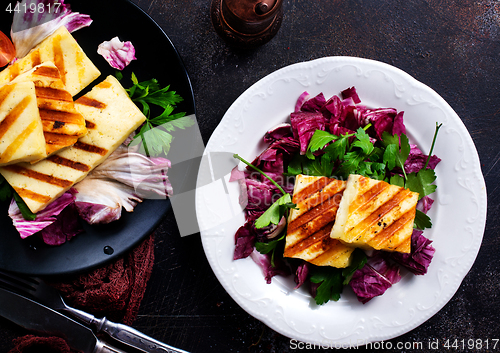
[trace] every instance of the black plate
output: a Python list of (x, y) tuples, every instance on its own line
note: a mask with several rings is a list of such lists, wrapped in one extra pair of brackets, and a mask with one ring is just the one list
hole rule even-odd
[[(155, 229), (165, 214), (171, 207), (170, 200), (145, 200), (131, 213), (123, 212), (120, 220), (104, 226), (91, 226), (82, 223), (86, 231), (63, 245), (55, 247), (45, 245), (35, 235), (22, 241), (7, 214), (8, 204), (0, 204), (0, 269), (35, 275), (55, 275), (81, 272), (100, 265), (123, 254)], [(69, 0), (72, 11), (90, 15), (93, 21), (90, 26), (77, 31), (72, 34), (88, 56), (101, 71), (101, 76), (82, 92), (86, 92), (95, 84), (116, 71), (96, 52), (99, 44), (116, 36), (123, 41), (131, 41), (135, 47), (137, 58), (123, 71), (125, 88), (131, 85), (129, 77), (133, 71), (140, 81), (156, 78), (162, 86), (170, 85), (170, 89), (175, 91), (183, 97), (184, 101), (178, 105), (177, 112), (195, 113), (194, 99), (191, 84), (183, 63), (177, 51), (165, 33), (150, 17), (134, 4), (125, 0)], [(0, 7), (0, 30), (9, 35), (13, 15), (5, 11), (6, 3)]]

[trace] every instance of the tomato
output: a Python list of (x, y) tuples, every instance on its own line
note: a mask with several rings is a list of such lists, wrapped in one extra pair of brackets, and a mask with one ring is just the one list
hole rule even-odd
[(2, 32), (0, 30), (0, 67), (2, 67), (6, 65), (15, 57), (16, 53), (15, 48), (13, 44), (9, 38)]

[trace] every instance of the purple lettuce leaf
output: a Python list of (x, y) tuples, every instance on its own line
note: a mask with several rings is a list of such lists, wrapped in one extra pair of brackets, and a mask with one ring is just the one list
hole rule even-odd
[(343, 99), (352, 98), (355, 104), (357, 104), (361, 103), (361, 99), (359, 97), (355, 88), (356, 87), (351, 87), (346, 89), (341, 92), (341, 95)]
[[(39, 43), (52, 34), (58, 29), (64, 25), (70, 33), (82, 28), (90, 25), (92, 21), (88, 15), (81, 14), (77, 12), (72, 12), (69, 4), (65, 4), (64, 0), (56, 1), (61, 4), (58, 8), (55, 0), (38, 0), (30, 1), (24, 0), (19, 3), (21, 9), (27, 8), (27, 11), (14, 11), (14, 15), (11, 30), (11, 37), (16, 49), (16, 54), (17, 58), (23, 58), (33, 48)], [(36, 11), (32, 12), (29, 10), (31, 4), (39, 5), (42, 4), (47, 11)]]
[(412, 234), (411, 243), (411, 253), (390, 253), (388, 257), (399, 264), (403, 266), (416, 275), (423, 275), (427, 273), (427, 270), (432, 260), (435, 250), (431, 245), (432, 241), (423, 236), (423, 232), (421, 230), (415, 229)]
[(343, 107), (342, 101), (338, 96), (334, 95), (328, 100), (322, 108), (321, 111), (324, 117), (328, 120), (330, 125), (337, 124), (342, 124), (345, 119), (345, 113)]
[(406, 134), (406, 128), (404, 124), (404, 120), (403, 118), (404, 112), (402, 111), (398, 113), (394, 119), (392, 130), (392, 135), (396, 135), (401, 136), (402, 134)]
[(323, 93), (319, 93), (318, 95), (305, 101), (302, 105), (300, 109), (300, 111), (305, 112), (317, 112), (321, 111), (322, 107), (325, 105), (326, 101), (325, 97), (324, 97)]
[[(284, 162), (289, 161), (298, 150), (299, 152), (299, 140), (291, 137), (284, 137), (280, 139), (273, 142), (258, 156), (252, 161), (252, 164), (260, 168), (263, 161), (275, 161), (281, 153)], [(249, 170), (254, 170), (250, 168), (246, 168)]]
[(278, 125), (272, 129), (266, 132), (264, 136), (264, 142), (267, 143), (271, 143), (286, 137), (292, 137), (292, 131), (291, 124), (287, 123), (283, 123)]
[(374, 256), (370, 257), (364, 267), (356, 271), (353, 275), (349, 284), (356, 295), (359, 301), (365, 304), (373, 298), (382, 295), (389, 288), (400, 280), (399, 267), (396, 265), (392, 265), (377, 251)]
[(291, 123), (293, 132), (294, 138), (299, 141), (300, 147), (300, 153), (305, 154), (310, 140), (316, 130), (325, 130), (326, 126), (326, 120), (321, 113), (317, 112), (296, 112), (290, 114)]
[(239, 228), (235, 234), (235, 249), (233, 255), (234, 260), (245, 258), (249, 256), (254, 250), (256, 240), (256, 236), (253, 225), (254, 221), (247, 221), (244, 225)]
[(294, 280), (296, 284), (295, 288), (293, 289), (297, 289), (301, 287), (306, 281), (309, 277), (309, 272), (310, 274), (309, 267), (309, 263), (305, 261), (302, 261), (298, 266), (295, 272), (295, 275)]
[(393, 129), (393, 124), (394, 120), (397, 115), (396, 109), (392, 108), (378, 108), (380, 109), (368, 110), (364, 111), (364, 116), (367, 121), (371, 122), (375, 131), (377, 138), (381, 140), (383, 132), (387, 132), (392, 133)]
[(248, 203), (248, 199), (246, 183), (246, 173), (242, 170), (239, 169), (236, 165), (232, 170), (230, 175), (229, 182), (238, 182), (239, 190), (239, 202), (240, 206), (244, 209), (246, 208)]
[(8, 213), (12, 220), (14, 226), (20, 234), (21, 238), (23, 239), (34, 234), (39, 232), (50, 225), (56, 222), (58, 216), (66, 207), (74, 202), (76, 193), (74, 189), (70, 189), (45, 208), (37, 213), (35, 220), (25, 220), (22, 215), (15, 201), (13, 199), (9, 208)]
[(97, 50), (98, 54), (102, 55), (105, 59), (110, 65), (112, 67), (119, 70), (123, 70), (127, 66), (129, 65), (132, 60), (136, 60), (135, 53), (135, 49), (132, 43), (129, 41), (124, 42), (120, 41), (118, 37), (114, 37), (109, 41), (104, 41), (99, 45)]
[(296, 112), (300, 111), (303, 104), (310, 98), (310, 94), (306, 91), (304, 91), (299, 97), (296, 102), (295, 109), (294, 111)]
[[(423, 153), (416, 145), (410, 144), (410, 154), (405, 162), (404, 166), (406, 173), (418, 172), (420, 170), (424, 167), (427, 160), (428, 156)], [(427, 169), (434, 169), (441, 160), (438, 156), (432, 155), (429, 160), (427, 167)]]
[(103, 204), (90, 202), (80, 201), (76, 201), (75, 206), (78, 212), (80, 217), (89, 224), (107, 224), (120, 219), (122, 208), (120, 204), (115, 207)]
[(286, 276), (290, 275), (290, 270), (282, 259), (274, 258), (274, 267), (272, 263), (270, 254), (263, 254), (254, 249), (250, 255), (253, 260), (256, 264), (260, 266), (264, 274), (265, 278), (267, 284), (270, 284), (273, 276), (280, 275)]
[(40, 231), (39, 235), (46, 244), (55, 246), (64, 244), (78, 234), (82, 233), (84, 230), (79, 221), (79, 216), (74, 203), (71, 203), (57, 216), (56, 221)]
[(426, 195), (418, 201), (417, 205), (417, 209), (422, 212), (426, 214), (431, 209), (432, 205), (434, 202), (434, 200), (427, 195)]
[(252, 210), (263, 211), (267, 210), (274, 202), (273, 196), (279, 191), (274, 185), (271, 186), (270, 184), (262, 182), (258, 180), (248, 178), (246, 179), (247, 195), (248, 201), (246, 209), (248, 211)]

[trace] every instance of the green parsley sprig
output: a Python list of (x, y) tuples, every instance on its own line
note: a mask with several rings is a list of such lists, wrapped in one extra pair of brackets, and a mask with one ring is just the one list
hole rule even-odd
[[(185, 116), (185, 112), (174, 113), (177, 104), (183, 101), (183, 98), (174, 91), (169, 90), (171, 86), (161, 87), (156, 79), (139, 82), (135, 74), (131, 73), (131, 78), (133, 85), (126, 90), (132, 101), (141, 108), (143, 113), (147, 119), (135, 136), (132, 145), (136, 145), (142, 142), (142, 146), (146, 155), (151, 156), (165, 155), (169, 152), (173, 137), (170, 133), (177, 129), (184, 129), (195, 124), (194, 119)], [(154, 106), (158, 107), (163, 110), (159, 115), (152, 117), (152, 110)], [(124, 76), (118, 71), (116, 74), (117, 79), (121, 80)]]

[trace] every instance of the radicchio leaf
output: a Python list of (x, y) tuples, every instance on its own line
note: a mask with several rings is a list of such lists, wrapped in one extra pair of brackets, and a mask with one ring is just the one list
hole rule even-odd
[(382, 294), (395, 283), (399, 282), (401, 278), (398, 265), (390, 265), (378, 251), (374, 256), (370, 257), (364, 267), (356, 271), (353, 275), (349, 284), (354, 292), (357, 296), (359, 301), (364, 304), (373, 298)]
[(150, 158), (128, 149), (123, 145), (118, 148), (100, 165), (88, 174), (86, 178), (73, 186), (78, 192), (75, 203), (81, 217), (90, 224), (109, 223), (120, 218), (122, 207), (128, 212), (132, 212), (136, 205), (145, 198), (165, 198), (172, 194), (172, 188), (166, 174), (171, 162), (163, 158)]
[[(410, 154), (405, 162), (404, 166), (406, 173), (418, 172), (424, 167), (427, 160), (428, 156), (423, 153), (416, 145), (410, 144)], [(438, 156), (432, 155), (429, 160), (427, 167), (427, 169), (435, 169), (437, 165), (441, 160)]]
[(79, 216), (75, 204), (71, 203), (65, 208), (62, 211), (57, 217), (56, 221), (40, 231), (40, 236), (46, 244), (55, 246), (64, 244), (76, 235), (83, 232), (84, 230), (79, 222)]
[(326, 126), (326, 120), (321, 113), (317, 112), (295, 112), (290, 115), (291, 122), (294, 138), (299, 141), (300, 145), (300, 153), (305, 154), (309, 143), (311, 138), (316, 130), (325, 130)]
[[(64, 4), (64, 0), (57, 1), (55, 0), (23, 0), (19, 3), (19, 7), (23, 11), (14, 11), (13, 22), (11, 29), (11, 37), (16, 49), (16, 54), (17, 58), (22, 58), (35, 46), (53, 33), (62, 26), (66, 27), (70, 33), (84, 27), (89, 26), (92, 22), (90, 16), (71, 11), (69, 4)], [(41, 3), (44, 7), (44, 11), (30, 11), (30, 6), (36, 5), (37, 9)], [(60, 7), (55, 5), (60, 3)]]
[(267, 285), (271, 283), (273, 277), (277, 275), (281, 275), (286, 276), (290, 274), (290, 270), (282, 260), (276, 259), (273, 267), (271, 260), (271, 254), (263, 254), (254, 249), (250, 255), (254, 262), (260, 266), (263, 271)]
[(301, 287), (306, 281), (309, 277), (309, 272), (310, 274), (309, 267), (309, 263), (305, 261), (303, 261), (297, 268), (295, 272), (295, 275), (294, 280), (296, 284), (295, 288), (293, 289), (297, 289)]
[(104, 57), (109, 64), (115, 69), (122, 70), (129, 65), (132, 60), (136, 60), (135, 53), (135, 49), (131, 42), (129, 41), (124, 42), (120, 41), (118, 37), (114, 37), (109, 41), (105, 41), (98, 46), (97, 52)]
[(416, 275), (423, 275), (427, 273), (427, 270), (432, 260), (435, 250), (431, 245), (432, 241), (423, 236), (421, 230), (415, 229), (414, 228), (411, 239), (411, 253), (391, 253), (389, 257), (391, 259), (403, 266)]
[(23, 217), (15, 201), (13, 199), (9, 207), (8, 213), (12, 220), (14, 226), (20, 234), (21, 238), (24, 239), (32, 235), (41, 231), (55, 222), (63, 210), (75, 201), (75, 189), (71, 189), (65, 193), (53, 202), (49, 204), (46, 208), (36, 214), (36, 219), (32, 221), (26, 220)]
[(235, 249), (233, 255), (234, 260), (245, 258), (249, 256), (254, 250), (255, 243), (256, 239), (256, 235), (254, 231), (253, 222), (248, 221), (238, 229), (235, 235)]

